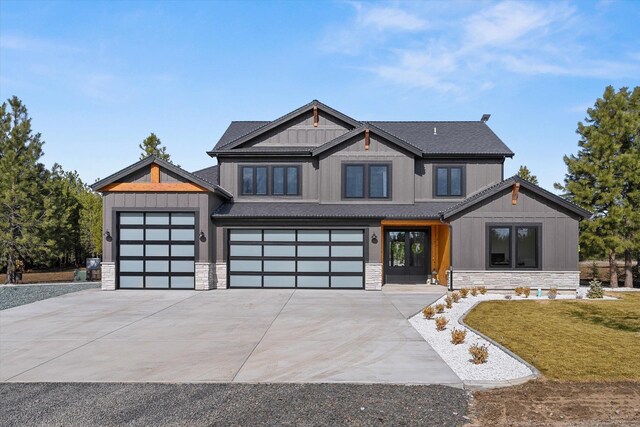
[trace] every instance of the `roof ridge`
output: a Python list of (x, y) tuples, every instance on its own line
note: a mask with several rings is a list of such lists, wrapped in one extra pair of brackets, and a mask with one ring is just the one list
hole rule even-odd
[(378, 123), (382, 122), (391, 123), (484, 123), (479, 120), (376, 120), (367, 122), (374, 123)]
[(370, 122), (363, 122), (370, 125), (371, 125), (376, 128), (383, 131), (384, 132), (413, 147), (420, 151), (422, 153), (424, 150), (422, 148), (415, 145), (398, 136), (387, 130)]

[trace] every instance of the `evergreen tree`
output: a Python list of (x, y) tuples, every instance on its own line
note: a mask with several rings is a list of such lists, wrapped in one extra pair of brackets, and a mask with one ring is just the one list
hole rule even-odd
[(594, 107), (588, 109), (585, 123), (579, 122), (577, 132), (580, 136), (578, 154), (563, 157), (568, 169), (564, 186), (556, 183), (556, 188), (563, 190), (567, 198), (594, 213), (593, 218), (581, 223), (581, 247), (587, 247), (588, 251), (606, 253), (609, 260), (610, 285), (615, 288), (618, 284), (617, 257), (622, 254), (631, 254), (638, 250), (638, 180), (640, 160), (637, 147), (640, 125), (638, 102), (640, 88), (636, 87), (632, 94), (626, 87), (617, 92), (609, 85), (605, 90), (603, 97), (595, 102)]
[(15, 265), (40, 256), (44, 246), (43, 229), (47, 224), (43, 221), (46, 171), (45, 166), (38, 162), (43, 153), (42, 148), (43, 142), (39, 133), (32, 134), (31, 121), (26, 108), (18, 98), (14, 96), (0, 106), (0, 268), (6, 268), (7, 275), (6, 282), (15, 283)]
[(152, 132), (148, 137), (143, 140), (142, 144), (139, 145), (139, 147), (142, 151), (140, 159), (143, 159), (151, 155), (154, 155), (161, 159), (166, 161), (170, 161), (170, 155), (166, 151), (166, 147), (163, 146), (160, 139)]
[(85, 254), (95, 257), (102, 254), (102, 198), (100, 194), (93, 192), (90, 188), (85, 187), (79, 198), (81, 207), (79, 221), (80, 241)]
[(531, 173), (529, 169), (525, 165), (521, 165), (517, 173), (517, 176), (533, 184), (538, 185), (538, 180), (536, 176)]

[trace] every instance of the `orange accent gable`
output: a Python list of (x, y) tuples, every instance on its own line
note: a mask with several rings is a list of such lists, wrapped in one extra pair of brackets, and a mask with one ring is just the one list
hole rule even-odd
[(160, 183), (160, 167), (156, 164), (151, 164), (150, 175), (151, 173), (151, 182), (154, 183)]
[(99, 190), (105, 192), (208, 192), (208, 190), (192, 183), (112, 183)]

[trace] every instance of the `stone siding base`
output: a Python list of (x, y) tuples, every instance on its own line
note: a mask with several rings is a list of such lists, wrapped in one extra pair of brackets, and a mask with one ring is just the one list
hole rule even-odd
[(382, 288), (382, 263), (365, 263), (365, 290), (375, 290), (380, 291)]
[(209, 290), (214, 288), (215, 284), (215, 268), (213, 263), (207, 263), (195, 262), (195, 290)]
[(226, 262), (220, 262), (215, 264), (215, 289), (227, 289), (227, 266)]
[(555, 286), (559, 290), (575, 290), (579, 285), (579, 279), (580, 275), (579, 271), (466, 271), (454, 270), (453, 279), (453, 284), (455, 289), (459, 289), (463, 287), (480, 286), (484, 286), (490, 289), (513, 289), (520, 286), (525, 286), (535, 289), (537, 288), (548, 289)]
[(116, 285), (115, 262), (101, 262), (101, 290), (116, 290)]

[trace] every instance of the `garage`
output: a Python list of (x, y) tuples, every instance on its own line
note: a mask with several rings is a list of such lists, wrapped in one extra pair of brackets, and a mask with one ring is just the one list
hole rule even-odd
[(364, 288), (364, 229), (229, 229), (227, 237), (228, 247), (228, 282), (230, 288), (265, 288), (360, 289)]
[(195, 289), (195, 212), (120, 212), (117, 219), (118, 229), (117, 268), (117, 286), (121, 289)]

